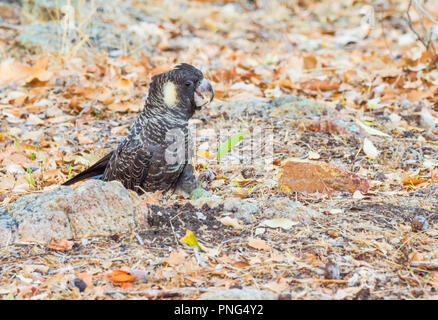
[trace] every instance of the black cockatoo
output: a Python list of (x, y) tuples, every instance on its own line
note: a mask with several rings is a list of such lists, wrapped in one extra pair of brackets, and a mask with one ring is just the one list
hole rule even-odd
[(127, 188), (135, 191), (140, 194), (144, 191), (168, 190), (175, 187), (180, 189), (190, 194), (194, 189), (198, 187), (191, 163), (191, 152), (192, 144), (189, 134), (188, 121), (193, 115), (195, 111), (211, 102), (214, 96), (214, 91), (209, 81), (204, 78), (202, 72), (189, 64), (182, 63), (176, 66), (173, 70), (153, 76), (144, 108), (130, 128), (130, 134), (121, 142), (118, 147), (84, 171), (63, 184), (68, 185), (87, 178), (99, 178), (105, 181), (118, 180)]

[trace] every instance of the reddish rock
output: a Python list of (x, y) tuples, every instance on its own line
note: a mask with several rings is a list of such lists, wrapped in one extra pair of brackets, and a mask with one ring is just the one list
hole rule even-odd
[(368, 180), (364, 177), (355, 173), (321, 162), (296, 159), (288, 159), (283, 162), (279, 173), (278, 182), (279, 191), (287, 193), (292, 191), (312, 193), (319, 192), (328, 194), (334, 191), (347, 191), (352, 193), (357, 190), (366, 193), (370, 188)]

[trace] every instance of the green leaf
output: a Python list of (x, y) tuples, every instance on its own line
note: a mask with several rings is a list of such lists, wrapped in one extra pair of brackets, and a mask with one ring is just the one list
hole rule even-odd
[(217, 153), (217, 162), (219, 163), (222, 158), (225, 154), (229, 152), (229, 150), (239, 143), (244, 137), (247, 133), (248, 131), (247, 129), (234, 135), (229, 138), (219, 146)]
[(28, 183), (29, 184), (33, 186), (35, 186), (35, 184), (30, 168), (27, 168), (27, 169), (29, 176), (29, 180), (25, 175), (24, 177), (25, 179)]

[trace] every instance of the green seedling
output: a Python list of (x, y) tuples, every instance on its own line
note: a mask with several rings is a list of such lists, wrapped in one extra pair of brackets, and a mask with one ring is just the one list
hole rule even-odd
[(14, 143), (18, 151), (21, 151), (21, 149), (16, 139), (14, 137)]
[(30, 157), (32, 161), (36, 159), (36, 153), (33, 152), (29, 146)]
[(72, 167), (71, 164), (69, 164), (68, 173), (68, 179), (72, 179), (71, 178)]
[(28, 183), (29, 184), (33, 186), (35, 186), (35, 182), (33, 178), (32, 173), (30, 169), (31, 168), (27, 168), (28, 173), (29, 177), (28, 179), (25, 175), (24, 177)]
[(239, 142), (243, 140), (244, 136), (247, 134), (248, 130), (247, 129), (234, 135), (229, 138), (223, 143), (220, 145), (217, 151), (217, 162), (218, 164), (225, 154), (229, 152), (229, 150), (239, 143)]

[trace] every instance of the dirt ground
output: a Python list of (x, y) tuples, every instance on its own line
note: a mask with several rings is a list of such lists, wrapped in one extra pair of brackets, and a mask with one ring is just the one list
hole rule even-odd
[[(207, 168), (215, 171), (218, 177), (206, 186), (213, 197), (194, 200), (175, 194), (144, 196), (151, 204), (150, 228), (106, 238), (76, 239), (57, 251), (38, 243), (18, 243), (0, 249), (0, 299), (198, 299), (212, 294), (217, 299), (226, 288), (253, 289), (275, 294), (277, 299), (436, 299), (438, 295), (438, 129), (438, 80), (436, 42), (438, 6), (429, 3), (419, 9), (406, 0), (373, 2), (361, 1), (152, 1), (114, 2), (110, 8), (101, 1), (76, 1), (71, 10), (58, 4), (31, 5), (30, 1), (0, 3), (0, 205), (5, 206), (25, 194), (50, 190), (85, 168), (118, 144), (141, 109), (151, 76), (167, 70), (180, 61), (199, 66), (214, 85), (216, 96), (212, 104), (194, 115), (196, 174)], [(282, 161), (291, 158), (321, 161), (368, 178), (369, 192), (280, 193), (277, 179)], [(271, 144), (272, 152), (261, 163), (247, 155), (253, 150), (247, 136), (218, 164), (216, 154), (219, 143), (245, 129), (263, 131), (262, 145)], [(204, 250), (189, 246), (180, 240), (191, 230)], [(292, 226), (268, 227), (265, 221), (281, 217), (292, 220)], [(425, 38), (421, 24), (426, 31), (432, 30), (429, 51), (417, 37)], [(407, 10), (413, 22), (409, 25)]]

